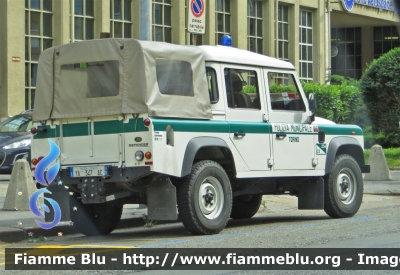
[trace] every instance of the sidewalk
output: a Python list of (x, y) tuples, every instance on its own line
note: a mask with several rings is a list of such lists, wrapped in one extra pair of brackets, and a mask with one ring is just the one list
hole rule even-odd
[[(57, 236), (58, 232), (62, 232), (64, 234), (76, 234), (78, 233), (69, 222), (60, 222), (60, 224), (50, 230), (45, 230), (39, 227), (34, 221), (35, 219), (42, 221), (44, 220), (37, 217), (29, 211), (4, 211), (2, 208), (7, 190), (8, 185), (9, 175), (0, 175), (0, 242), (15, 242), (27, 239), (29, 237), (28, 233), (32, 232), (34, 237), (45, 236)], [(364, 181), (364, 194), (387, 195), (400, 195), (400, 171), (391, 171), (392, 177), (392, 181)], [(147, 213), (147, 209), (139, 209), (134, 205), (125, 205), (123, 211), (122, 217), (117, 229), (143, 226), (145, 223), (142, 215)]]

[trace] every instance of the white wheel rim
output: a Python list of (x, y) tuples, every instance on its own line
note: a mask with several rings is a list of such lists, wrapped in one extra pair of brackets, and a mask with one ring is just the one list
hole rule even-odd
[(211, 177), (211, 176), (204, 179), (200, 186), (199, 193), (199, 203), (200, 209), (203, 215), (208, 219), (213, 219), (218, 218), (222, 210), (224, 203), (223, 189), (221, 184), (215, 177)]
[(337, 178), (337, 185), (336, 183), (338, 197), (342, 202), (343, 203), (347, 205), (352, 203), (354, 200), (355, 196), (357, 192), (357, 182), (354, 174), (351, 169), (347, 168), (342, 168), (344, 169), (341, 169)]

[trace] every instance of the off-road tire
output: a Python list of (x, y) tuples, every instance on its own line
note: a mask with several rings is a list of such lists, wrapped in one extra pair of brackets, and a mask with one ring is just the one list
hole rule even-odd
[(324, 209), (327, 214), (333, 218), (342, 218), (351, 217), (355, 215), (359, 209), (362, 201), (363, 193), (363, 183), (362, 174), (358, 164), (352, 156), (344, 154), (336, 157), (331, 172), (324, 177)]
[(83, 204), (82, 201), (75, 196), (71, 195), (70, 198), (70, 216), (74, 227), (81, 233), (88, 236), (106, 235), (112, 232), (117, 226), (120, 220), (122, 213), (123, 206), (110, 203), (92, 204)]
[(253, 217), (256, 213), (257, 213), (262, 201), (262, 195), (241, 195), (243, 196), (234, 197), (233, 200), (231, 215), (230, 217), (234, 219), (244, 219)]
[(177, 196), (179, 216), (186, 229), (194, 234), (208, 235), (209, 234), (216, 234), (225, 228), (230, 216), (232, 205), (232, 193), (229, 179), (223, 168), (217, 162), (206, 160), (193, 164), (190, 174), (184, 178), (182, 182), (177, 187)]

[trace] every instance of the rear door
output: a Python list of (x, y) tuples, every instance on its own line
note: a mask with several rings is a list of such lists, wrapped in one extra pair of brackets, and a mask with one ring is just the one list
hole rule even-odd
[(96, 164), (97, 163), (116, 163), (122, 161), (123, 139), (124, 138), (123, 134), (124, 132), (123, 121), (118, 119), (118, 117), (87, 119), (86, 121), (78, 120), (63, 120), (60, 128), (61, 144), (60, 143), (62, 165)]
[(268, 163), (270, 156), (270, 125), (262, 120), (265, 113), (264, 98), (264, 89), (261, 72), (261, 68), (246, 66), (222, 65), (221, 72), (224, 77), (226, 109), (226, 118), (230, 128), (229, 137), (245, 162), (249, 170), (254, 171), (263, 171), (270, 170)]

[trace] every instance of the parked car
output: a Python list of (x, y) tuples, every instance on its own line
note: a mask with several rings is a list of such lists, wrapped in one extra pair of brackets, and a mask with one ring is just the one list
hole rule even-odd
[(24, 159), (30, 162), (30, 147), (31, 143), (30, 132), (29, 132), (32, 125), (32, 110), (28, 110), (19, 114), (7, 119), (0, 123), (0, 174), (8, 174), (12, 172), (12, 169), (15, 162), (20, 159)]

